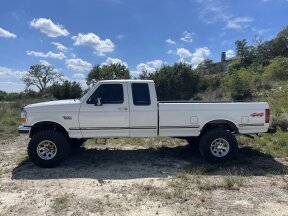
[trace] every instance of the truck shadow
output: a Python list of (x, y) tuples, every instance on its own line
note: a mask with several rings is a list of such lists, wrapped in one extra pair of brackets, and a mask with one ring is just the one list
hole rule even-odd
[(116, 149), (87, 149), (83, 147), (73, 151), (67, 159), (58, 167), (50, 169), (45, 169), (35, 166), (32, 162), (28, 161), (14, 168), (12, 172), (12, 179), (32, 179), (30, 180), (53, 179), (82, 178), (89, 178), (101, 180), (116, 179), (124, 179), (147, 178), (174, 176), (181, 172), (187, 172), (192, 174), (197, 171), (207, 175), (232, 175), (253, 176), (280, 175), (288, 173), (288, 167), (275, 159), (269, 155), (256, 151), (248, 147), (239, 148), (238, 158), (232, 161), (219, 164), (211, 164), (204, 161), (199, 153), (192, 152), (188, 146), (179, 146), (173, 148), (163, 147), (156, 149), (151, 148), (147, 149), (126, 150)]

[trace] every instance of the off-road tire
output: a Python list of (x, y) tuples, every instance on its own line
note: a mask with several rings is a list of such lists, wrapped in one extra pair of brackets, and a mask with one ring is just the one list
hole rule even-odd
[[(33, 136), (30, 141), (28, 145), (28, 155), (30, 160), (35, 164), (40, 167), (47, 168), (51, 168), (56, 166), (60, 164), (67, 156), (69, 152), (69, 144), (66, 137), (62, 134), (56, 131), (48, 130), (44, 130), (46, 131), (40, 131)], [(37, 147), (38, 147), (42, 141), (47, 141), (52, 143), (56, 146), (56, 150), (57, 150), (54, 157), (50, 159), (42, 159), (39, 155)]]
[[(220, 162), (229, 160), (235, 157), (236, 154), (238, 149), (238, 144), (236, 139), (234, 135), (230, 133), (230, 132), (223, 129), (211, 129), (201, 136), (199, 144), (199, 150), (202, 156), (207, 160), (211, 162)], [(215, 144), (217, 147), (217, 143), (220, 143), (220, 147), (221, 146), (227, 146), (228, 143), (228, 148), (226, 147), (226, 151), (225, 152), (225, 147), (222, 149), (215, 148)]]

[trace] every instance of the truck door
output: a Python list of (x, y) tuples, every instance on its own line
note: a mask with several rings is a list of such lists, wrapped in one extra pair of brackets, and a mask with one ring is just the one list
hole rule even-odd
[(110, 137), (125, 137), (129, 136), (129, 109), (127, 89), (127, 83), (103, 83), (98, 86), (95, 91), (87, 100), (82, 103), (79, 114), (79, 121), (80, 127), (83, 137), (103, 137), (101, 138)]
[(152, 137), (157, 136), (157, 123), (158, 119), (157, 114), (157, 100), (154, 83), (152, 82), (142, 82), (144, 83), (138, 81), (134, 83), (132, 82), (127, 83), (129, 91), (129, 95), (130, 101), (129, 99), (130, 117), (130, 137)]

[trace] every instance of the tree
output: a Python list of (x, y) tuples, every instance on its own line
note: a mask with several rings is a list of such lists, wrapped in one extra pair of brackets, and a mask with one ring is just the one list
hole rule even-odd
[(288, 27), (284, 27), (277, 35), (275, 39), (271, 40), (273, 53), (273, 58), (277, 57), (278, 56), (288, 57)]
[(27, 89), (32, 86), (36, 86), (39, 89), (40, 93), (43, 93), (47, 87), (47, 84), (60, 80), (62, 80), (61, 79), (63, 75), (56, 71), (55, 71), (54, 67), (37, 64), (31, 66), (30, 69), (26, 75), (24, 75), (22, 79), (25, 84), (26, 88)]
[(4, 91), (1, 91), (0, 89), (0, 101), (4, 101), (6, 99), (7, 95), (8, 94)]
[(67, 80), (62, 83), (63, 84), (57, 83), (53, 84), (49, 89), (50, 92), (55, 98), (60, 99), (71, 99), (78, 98), (80, 97), (82, 93), (82, 89), (80, 83), (68, 81)]
[(91, 71), (89, 73), (86, 79), (87, 81), (87, 85), (92, 85), (96, 83), (96, 81), (105, 80), (109, 80), (126, 79), (130, 79), (131, 77), (129, 69), (125, 65), (118, 63), (117, 64), (105, 65), (95, 65)]
[(273, 46), (271, 41), (267, 41), (257, 46), (257, 50), (256, 51), (257, 55), (256, 56), (256, 60), (258, 63), (264, 65), (262, 66), (267, 66), (270, 62), (274, 55), (272, 49), (273, 51)]
[(235, 42), (236, 48), (236, 50), (238, 62), (240, 65), (240, 67), (244, 67), (246, 68), (254, 62), (256, 58), (256, 48), (253, 46), (247, 46), (246, 38), (242, 40), (238, 40)]
[(139, 74), (138, 79), (142, 80), (146, 80), (149, 79), (150, 75), (150, 73), (146, 70), (141, 70), (143, 71)]
[(149, 74), (149, 79), (154, 80), (157, 92), (158, 100), (188, 100), (193, 98), (193, 96), (201, 90), (203, 85), (203, 78), (200, 74), (193, 70), (191, 65), (182, 62), (180, 63), (176, 63), (171, 66), (162, 66), (157, 72)]

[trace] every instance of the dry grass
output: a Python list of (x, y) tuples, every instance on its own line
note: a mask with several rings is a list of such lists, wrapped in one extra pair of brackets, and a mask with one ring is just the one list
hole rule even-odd
[(68, 194), (63, 194), (65, 195), (62, 195), (52, 200), (52, 204), (51, 207), (53, 210), (55, 214), (59, 214), (65, 212), (68, 208), (70, 204), (70, 199)]

